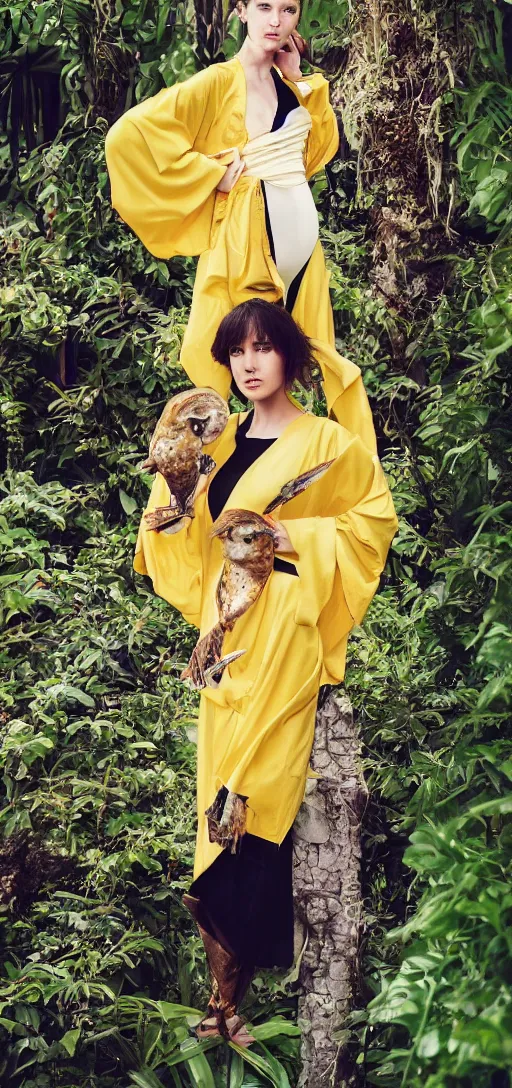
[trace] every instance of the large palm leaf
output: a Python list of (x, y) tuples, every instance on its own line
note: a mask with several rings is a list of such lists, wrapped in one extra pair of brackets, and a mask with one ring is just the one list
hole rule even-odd
[[(80, 72), (79, 101), (74, 105), (110, 120), (124, 108), (128, 89), (133, 77), (134, 61), (125, 47), (110, 42), (109, 17), (112, 0), (63, 0), (60, 27), (44, 33), (41, 20), (45, 13), (34, 10), (33, 19), (26, 15), (20, 39), (15, 32), (15, 24), (8, 14), (4, 18), (3, 35), (8, 47), (0, 62), (0, 127), (9, 137), (12, 167), (16, 169), (22, 144), (29, 153), (39, 144), (52, 141), (62, 125), (73, 96), (67, 81), (68, 74)], [(75, 46), (72, 57), (61, 41), (62, 28)]]
[(201, 64), (205, 65), (224, 58), (223, 48), (226, 32), (228, 19), (236, 4), (236, 0), (194, 0), (194, 6), (196, 21), (197, 45), (197, 55)]
[(53, 140), (63, 120), (63, 109), (59, 92), (61, 64), (59, 47), (46, 47), (34, 48), (28, 43), (17, 47), (0, 61), (0, 126), (9, 136), (12, 164), (16, 167), (19, 156), (20, 142), (23, 136), (26, 148), (29, 152), (40, 142)]

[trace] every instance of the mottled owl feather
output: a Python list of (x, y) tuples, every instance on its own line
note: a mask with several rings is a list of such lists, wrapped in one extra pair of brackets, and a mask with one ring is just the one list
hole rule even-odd
[(226, 402), (215, 391), (208, 389), (193, 389), (178, 394), (167, 403), (158, 422), (150, 443), (149, 454), (141, 469), (151, 473), (160, 472), (169, 487), (171, 498), (169, 505), (147, 513), (145, 519), (147, 528), (158, 532), (166, 528), (169, 532), (178, 531), (183, 526), (183, 516), (193, 517), (195, 493), (200, 476), (210, 473), (215, 467), (215, 462), (203, 452), (203, 447), (218, 438), (226, 426), (229, 414)]
[[(252, 511), (232, 510), (222, 514), (216, 522), (211, 532), (212, 537), (221, 537), (224, 555), (224, 562), (216, 593), (219, 618), (219, 623), (198, 642), (182, 678), (189, 679), (194, 687), (218, 686), (224, 669), (234, 656), (222, 657), (222, 646), (224, 633), (232, 629), (236, 620), (246, 612), (261, 594), (272, 570), (275, 550), (273, 529), (266, 519)], [(246, 651), (237, 651), (238, 656)]]
[[(217, 686), (225, 668), (235, 655), (222, 658), (223, 634), (233, 629), (235, 623), (259, 598), (273, 569), (276, 535), (271, 520), (264, 516), (302, 492), (313, 483), (320, 479), (332, 464), (332, 459), (321, 464), (286, 483), (261, 515), (249, 510), (237, 509), (228, 510), (221, 514), (213, 526), (210, 535), (221, 539), (224, 553), (224, 563), (216, 592), (219, 623), (198, 642), (182, 678), (189, 679), (194, 687)], [(237, 651), (238, 656), (246, 651)]]

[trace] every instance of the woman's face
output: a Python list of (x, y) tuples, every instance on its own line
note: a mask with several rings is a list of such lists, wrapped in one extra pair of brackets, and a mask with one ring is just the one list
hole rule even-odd
[(265, 338), (261, 339), (253, 329), (243, 342), (230, 348), (230, 367), (237, 386), (246, 397), (255, 403), (263, 401), (279, 392), (286, 390), (285, 377), (285, 360), (282, 354), (274, 349), (270, 341)]
[(297, 27), (300, 14), (300, 5), (292, 0), (250, 0), (247, 5), (240, 3), (238, 10), (242, 18), (247, 24), (248, 37), (253, 45), (261, 47), (265, 52), (273, 53), (284, 46), (293, 30)]

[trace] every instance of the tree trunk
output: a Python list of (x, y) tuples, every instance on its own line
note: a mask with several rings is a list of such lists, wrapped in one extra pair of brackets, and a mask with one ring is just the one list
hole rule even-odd
[[(470, 34), (465, 35), (456, 4), (436, 9), (402, 0), (369, 0), (368, 4), (354, 5), (350, 26), (350, 40), (343, 72), (333, 88), (332, 101), (341, 116), (345, 138), (357, 162), (356, 205), (368, 207), (368, 236), (374, 238), (373, 265), (370, 276), (374, 297), (383, 301), (388, 311), (387, 331), (393, 368), (422, 385), (426, 382), (425, 363), (413, 346), (431, 317), (431, 303), (444, 291), (452, 265), (444, 258), (457, 248), (457, 237), (452, 225), (454, 190), (449, 164), (449, 153), (443, 133), (444, 97), (452, 92), (470, 59)], [(405, 434), (417, 394), (411, 393), (408, 401), (395, 399), (382, 418), (377, 405), (377, 423), (387, 436), (393, 432)]]
[(311, 766), (321, 777), (309, 780), (305, 798), (294, 825), (294, 887), (296, 926), (296, 948), (300, 961), (299, 1016), (302, 1028), (302, 1073), (297, 1088), (316, 1088), (320, 1085), (346, 1088), (355, 1082), (345, 1053), (343, 1020), (351, 1008), (355, 982), (362, 911), (360, 880), (360, 822), (368, 794), (360, 766), (360, 747), (349, 698), (340, 690), (324, 688), (319, 704)]

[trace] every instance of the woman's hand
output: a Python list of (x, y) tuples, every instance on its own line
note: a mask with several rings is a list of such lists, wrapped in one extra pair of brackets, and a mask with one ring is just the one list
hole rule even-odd
[(238, 148), (234, 148), (234, 161), (226, 168), (226, 172), (217, 186), (218, 191), (227, 193), (231, 191), (240, 176), (246, 168), (245, 163), (241, 158)]
[(295, 550), (283, 523), (272, 519), (274, 531), (274, 535), (275, 551), (284, 553), (289, 552), (293, 553)]
[(302, 55), (306, 48), (306, 42), (295, 30), (290, 36), (284, 47), (277, 51), (275, 55), (275, 61), (279, 68), (283, 77), (293, 82), (302, 78), (302, 74), (300, 66)]

